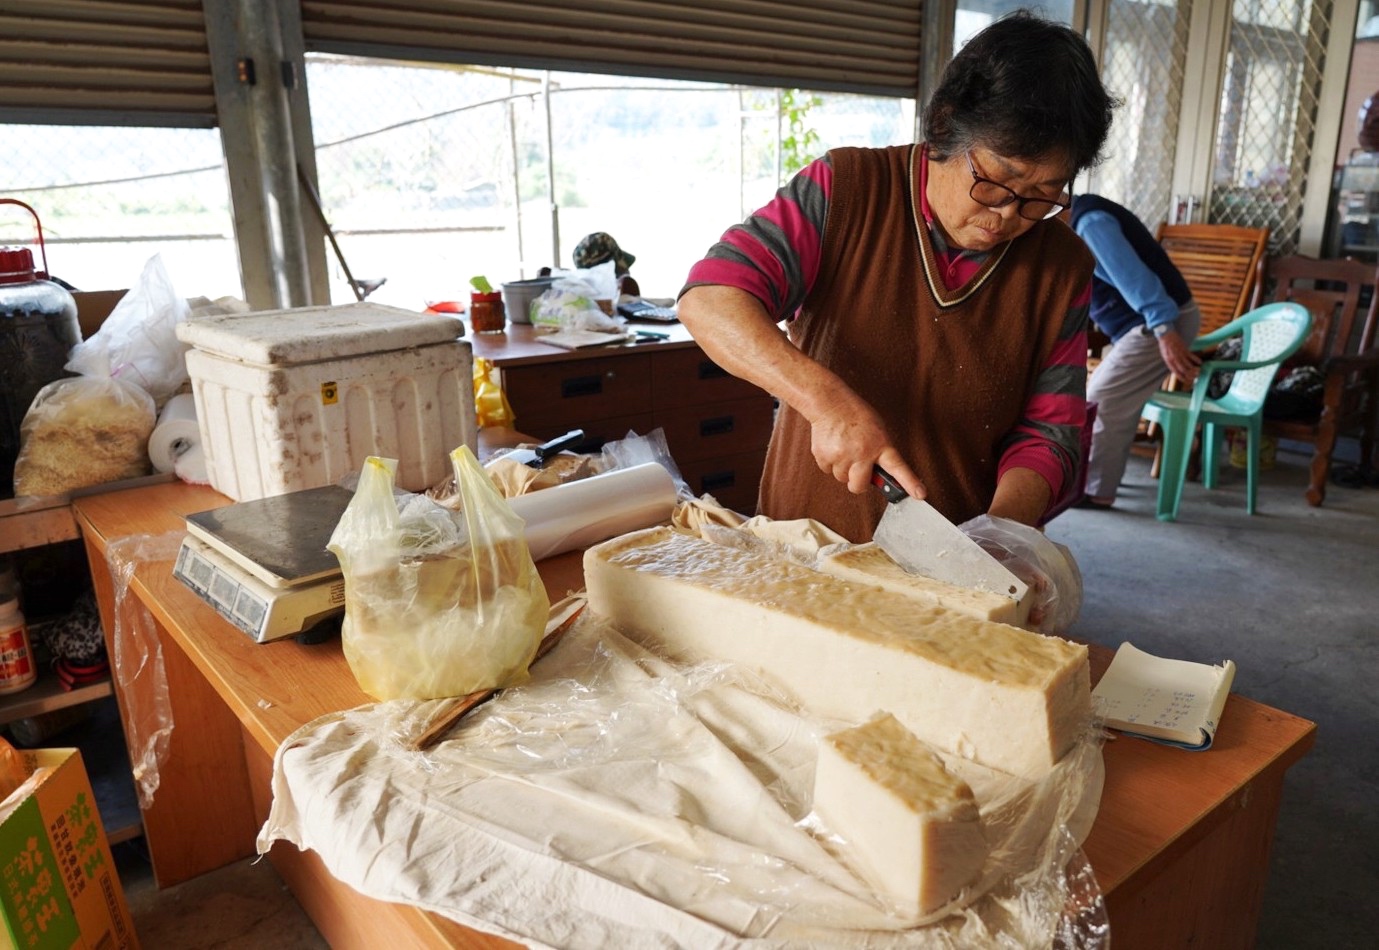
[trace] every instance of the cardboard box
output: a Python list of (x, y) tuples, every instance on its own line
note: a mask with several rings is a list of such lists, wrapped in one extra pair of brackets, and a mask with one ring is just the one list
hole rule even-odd
[(139, 946), (91, 785), (78, 749), (37, 749), (21, 753), (31, 777), (0, 806), (0, 946), (37, 950), (81, 948), (135, 948)]
[(471, 350), (458, 317), (411, 312), (367, 302), (348, 305), (213, 316), (177, 324), (177, 336), (192, 347), (185, 359), (195, 398), (201, 442), (212, 487), (239, 502), (340, 483), (345, 476), (358, 473), (368, 455), (398, 459), (397, 486), (418, 493), (451, 477), (450, 452), (463, 443), (474, 451), (477, 441)]
[(99, 291), (74, 292), (73, 296), (77, 304), (77, 314), (83, 340), (90, 339), (113, 310), (116, 305), (128, 291), (124, 289)]

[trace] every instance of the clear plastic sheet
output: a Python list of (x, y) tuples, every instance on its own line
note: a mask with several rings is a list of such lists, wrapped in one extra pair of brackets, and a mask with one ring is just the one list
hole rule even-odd
[(1029, 585), (1035, 599), (1031, 611), (1031, 627), (1045, 634), (1061, 635), (1067, 632), (1079, 614), (1083, 596), (1082, 578), (1075, 559), (1067, 547), (1051, 540), (1041, 531), (1010, 519), (992, 517), (984, 514), (963, 523), (958, 527)]
[(140, 805), (143, 810), (150, 808), (160, 782), (160, 768), (165, 764), (174, 721), (157, 623), (139, 597), (128, 597), (128, 589), (137, 568), (147, 562), (174, 562), (185, 534), (179, 531), (160, 535), (134, 535), (110, 542), (105, 551), (114, 586), (113, 673), (119, 686), (126, 739)]
[(598, 467), (603, 472), (633, 467), (650, 462), (658, 463), (669, 472), (676, 486), (678, 496), (682, 501), (694, 497), (692, 492), (680, 472), (668, 448), (663, 429), (659, 427), (644, 435), (640, 435), (630, 430), (623, 439), (607, 443), (602, 447)]
[(533, 679), (477, 708), (428, 753), (413, 752), (410, 744), (434, 717), (436, 703), (383, 703), (324, 717), (289, 737), (276, 756), (273, 810), (259, 837), (260, 852), (280, 838), (317, 851), (333, 874), (368, 896), (419, 905), (468, 925), (538, 946), (579, 947), (1105, 947), (1108, 939), (1104, 902), (1079, 847), (1095, 816), (1102, 778), (1101, 733), (1089, 719), (1083, 739), (1046, 778), (1036, 784), (944, 757), (975, 789), (993, 848), (980, 883), (925, 925), (896, 916), (839, 857), (843, 844), (819, 827), (810, 810), (818, 737), (843, 725), (810, 717), (734, 667), (712, 663), (679, 666), (647, 652), (587, 611), (554, 651), (533, 668)]

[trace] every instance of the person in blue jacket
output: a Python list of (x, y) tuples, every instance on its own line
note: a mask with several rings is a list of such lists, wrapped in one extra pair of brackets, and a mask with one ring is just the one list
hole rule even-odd
[(1114, 343), (1092, 375), (1087, 385), (1087, 401), (1097, 404), (1085, 490), (1078, 507), (1103, 509), (1112, 507), (1125, 470), (1143, 406), (1170, 371), (1189, 383), (1197, 377), (1200, 359), (1188, 349), (1200, 326), (1200, 312), (1185, 280), (1156, 239), (1134, 213), (1117, 203), (1094, 193), (1075, 196), (1069, 221), (1095, 256), (1090, 319)]

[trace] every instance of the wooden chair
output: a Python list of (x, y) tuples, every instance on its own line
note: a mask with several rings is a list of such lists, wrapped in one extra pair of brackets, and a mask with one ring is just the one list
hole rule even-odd
[[(1288, 255), (1269, 261), (1265, 279), (1256, 287), (1255, 306), (1267, 301), (1293, 300), (1307, 306), (1313, 315), (1313, 329), (1291, 364), (1316, 366), (1324, 376), (1323, 402), (1317, 415), (1297, 419), (1265, 419), (1264, 431), (1277, 437), (1312, 444), (1313, 454), (1306, 497), (1309, 504), (1317, 507), (1324, 501), (1333, 450), (1339, 435), (1359, 431), (1362, 468), (1371, 465), (1379, 410), (1379, 348), (1375, 344), (1378, 304), (1375, 266), (1352, 259), (1320, 260), (1302, 255)], [(1358, 323), (1366, 289), (1369, 296), (1363, 324)]]
[(1156, 237), (1187, 282), (1202, 313), (1200, 335), (1211, 333), (1243, 314), (1250, 306), (1269, 235), (1269, 229), (1220, 224), (1194, 224), (1174, 225), (1160, 224)]

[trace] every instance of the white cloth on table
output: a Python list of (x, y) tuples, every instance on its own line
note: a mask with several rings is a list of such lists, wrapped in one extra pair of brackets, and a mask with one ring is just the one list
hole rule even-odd
[[(275, 758), (272, 811), (258, 838), (261, 853), (280, 839), (317, 852), (333, 875), (369, 897), (416, 905), (477, 929), (536, 946), (563, 947), (951, 947), (985, 945), (999, 933), (1021, 947), (1048, 942), (1072, 890), (1099, 892), (1077, 845), (1088, 831), (1100, 797), (1101, 744), (1090, 737), (1037, 787), (966, 764), (964, 771), (984, 809), (1024, 819), (1004, 829), (984, 882), (992, 891), (942, 923), (920, 927), (892, 915), (832, 852), (834, 843), (812, 823), (810, 806), (817, 737), (840, 724), (812, 720), (723, 665), (675, 666), (642, 650), (588, 611), (533, 671), (533, 680), (478, 707), (429, 752), (409, 751), (404, 741), (422, 732), (437, 703), (381, 702), (321, 718), (286, 739)], [(1016, 881), (1002, 862), (1032, 863)]]

